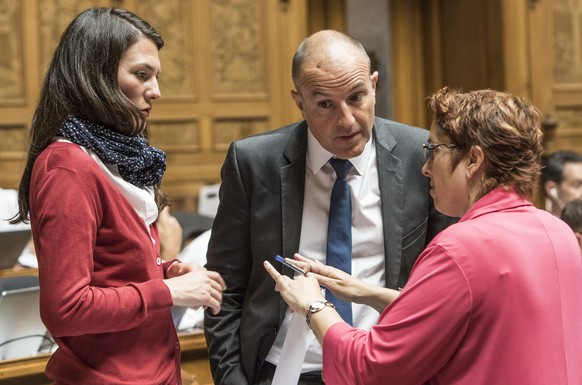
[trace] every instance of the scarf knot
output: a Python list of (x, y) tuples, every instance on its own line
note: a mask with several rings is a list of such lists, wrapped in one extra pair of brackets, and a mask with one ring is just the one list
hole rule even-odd
[(148, 145), (148, 141), (143, 137), (136, 135), (129, 136), (107, 128), (101, 125), (75, 117), (69, 117), (63, 124), (57, 134), (96, 153), (105, 165), (116, 165), (122, 178), (126, 181), (138, 187), (152, 186), (161, 182), (166, 168), (166, 155), (162, 150)]

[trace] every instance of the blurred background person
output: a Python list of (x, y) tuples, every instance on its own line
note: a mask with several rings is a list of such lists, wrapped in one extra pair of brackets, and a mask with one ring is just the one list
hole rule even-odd
[[(294, 311), (303, 314), (323, 347), (323, 373), (327, 385), (376, 384), (420, 385), (424, 384), (481, 385), (525, 384), (532, 385), (582, 385), (582, 262), (578, 243), (566, 224), (546, 211), (538, 209), (530, 202), (536, 188), (541, 165), (542, 139), (539, 110), (516, 96), (489, 90), (461, 93), (444, 88), (430, 98), (434, 116), (428, 143), (424, 145), (427, 158), (422, 172), (430, 179), (431, 195), (439, 212), (462, 218), (435, 237), (416, 261), (409, 280), (401, 292), (369, 285), (331, 267), (312, 262), (300, 265), (321, 275), (289, 277), (280, 275), (266, 260), (264, 265), (275, 280), (282, 296)], [(382, 313), (378, 324), (368, 332), (354, 328), (344, 322), (322, 294), (320, 284), (342, 298), (372, 305)]]
[(545, 197), (545, 209), (554, 215), (559, 217), (562, 210), (566, 204), (573, 200), (582, 198), (582, 156), (575, 151), (562, 150), (554, 153), (549, 156), (544, 163), (541, 176), (541, 182)]
[(183, 230), (177, 218), (170, 213), (169, 206), (166, 206), (160, 211), (156, 222), (160, 239), (160, 253), (163, 260), (168, 261), (178, 258), (182, 246), (183, 238)]
[(582, 199), (576, 199), (567, 203), (564, 207), (561, 212), (560, 218), (567, 223), (574, 232), (582, 250)]

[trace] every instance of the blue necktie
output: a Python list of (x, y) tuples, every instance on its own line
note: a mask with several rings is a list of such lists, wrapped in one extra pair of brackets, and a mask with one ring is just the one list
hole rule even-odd
[[(327, 264), (337, 268), (351, 275), (352, 239), (351, 229), (352, 221), (350, 192), (350, 188), (347, 182), (346, 177), (352, 165), (348, 160), (333, 158), (329, 161), (336, 173), (337, 177), (332, 190), (329, 213), (327, 245)], [(351, 303), (338, 299), (328, 290), (326, 292), (326, 299), (335, 305), (338, 312), (347, 323), (352, 324), (352, 314)]]

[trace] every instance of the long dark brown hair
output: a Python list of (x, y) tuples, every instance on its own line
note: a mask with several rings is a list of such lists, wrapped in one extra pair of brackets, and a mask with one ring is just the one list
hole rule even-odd
[[(28, 134), (27, 162), (20, 183), (18, 194), (19, 212), (10, 222), (15, 223), (28, 221), (30, 209), (29, 202), (30, 183), (33, 166), (38, 156), (51, 142), (66, 119), (71, 115), (112, 128), (126, 135), (141, 135), (148, 138), (146, 121), (136, 106), (122, 93), (117, 80), (118, 65), (124, 53), (142, 37), (146, 37), (154, 42), (159, 50), (163, 47), (164, 41), (160, 34), (148, 23), (129, 11), (118, 8), (90, 8), (78, 15), (64, 31), (45, 76), (39, 98)], [(156, 186), (156, 200), (160, 208), (166, 204), (165, 194)]]

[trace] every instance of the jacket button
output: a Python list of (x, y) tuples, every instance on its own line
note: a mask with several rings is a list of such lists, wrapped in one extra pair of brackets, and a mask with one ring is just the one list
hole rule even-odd
[(162, 261), (160, 257), (157, 257), (156, 259), (156, 263), (158, 266), (161, 265)]

